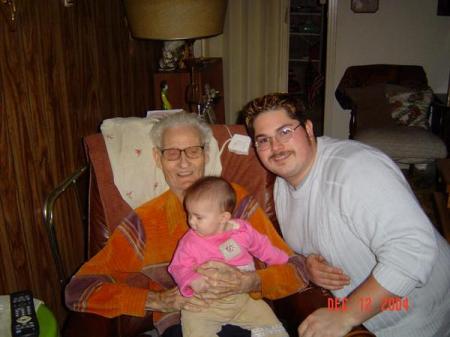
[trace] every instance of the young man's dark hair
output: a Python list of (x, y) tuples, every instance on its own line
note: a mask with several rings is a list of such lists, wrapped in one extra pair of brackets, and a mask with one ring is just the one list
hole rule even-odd
[(297, 99), (292, 95), (284, 93), (272, 93), (255, 99), (251, 101), (242, 109), (245, 117), (245, 121), (248, 132), (251, 137), (254, 137), (254, 129), (253, 125), (254, 121), (258, 115), (266, 111), (281, 109), (285, 110), (290, 118), (298, 120), (303, 128), (304, 127), (307, 119), (306, 117), (304, 104), (298, 99)]

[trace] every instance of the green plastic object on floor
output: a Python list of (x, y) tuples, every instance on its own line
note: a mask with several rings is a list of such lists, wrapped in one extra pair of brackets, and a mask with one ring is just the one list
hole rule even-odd
[(39, 337), (59, 337), (58, 325), (54, 316), (50, 310), (44, 304), (40, 304), (38, 308), (36, 313), (39, 324), (40, 330)]

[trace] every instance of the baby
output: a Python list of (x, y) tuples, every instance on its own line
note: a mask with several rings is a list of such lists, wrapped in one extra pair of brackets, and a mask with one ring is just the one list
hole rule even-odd
[[(267, 237), (259, 233), (246, 221), (239, 219), (231, 219), (236, 202), (236, 196), (232, 187), (226, 180), (216, 177), (204, 177), (196, 182), (185, 193), (184, 204), (187, 212), (190, 229), (179, 242), (177, 249), (168, 270), (175, 280), (183, 296), (189, 297), (200, 291), (204, 290), (207, 286), (205, 278), (196, 272), (197, 267), (210, 260), (221, 261), (238, 268), (243, 271), (255, 271), (253, 256), (268, 264), (285, 264), (289, 258), (286, 253), (273, 246)], [(254, 300), (247, 294), (236, 294), (214, 301), (206, 311), (198, 312), (182, 310), (181, 317), (182, 328), (184, 337), (208, 337), (215, 336), (225, 324), (238, 325), (245, 329), (251, 330), (252, 336), (288, 337), (287, 333), (267, 303), (262, 300)]]

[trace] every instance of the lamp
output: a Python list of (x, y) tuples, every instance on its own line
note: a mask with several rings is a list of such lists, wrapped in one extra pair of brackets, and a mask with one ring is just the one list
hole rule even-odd
[(174, 45), (173, 40), (184, 40), (187, 44), (187, 54), (184, 61), (190, 69), (190, 83), (187, 94), (189, 106), (194, 105), (196, 109), (200, 101), (200, 90), (194, 81), (194, 72), (196, 67), (201, 66), (201, 60), (193, 59), (192, 46), (195, 39), (209, 37), (223, 33), (224, 22), (227, 4), (227, 0), (124, 0), (127, 17), (132, 35), (136, 38), (162, 40), (166, 42), (163, 51), (163, 57), (160, 63), (160, 70), (175, 70), (178, 66), (178, 61), (177, 57), (180, 49), (178, 44), (178, 51), (173, 51), (169, 48)]
[(187, 40), (212, 36), (222, 34), (227, 3), (227, 0), (125, 0), (125, 6), (130, 27), (133, 36), (137, 38), (163, 40)]

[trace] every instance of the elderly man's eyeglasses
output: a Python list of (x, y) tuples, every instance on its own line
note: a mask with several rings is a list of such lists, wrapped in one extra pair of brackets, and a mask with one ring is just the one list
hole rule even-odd
[(270, 147), (273, 143), (273, 138), (275, 138), (278, 142), (283, 143), (285, 143), (289, 141), (292, 137), (295, 131), (301, 124), (298, 124), (297, 126), (293, 128), (288, 126), (283, 127), (277, 130), (274, 137), (268, 136), (258, 136), (255, 140), (255, 144), (256, 148), (260, 151), (264, 151), (270, 148)]
[(200, 145), (198, 146), (193, 146), (182, 149), (176, 148), (159, 149), (164, 159), (170, 161), (175, 161), (180, 159), (182, 151), (188, 159), (196, 159), (200, 157), (203, 153), (205, 145)]

